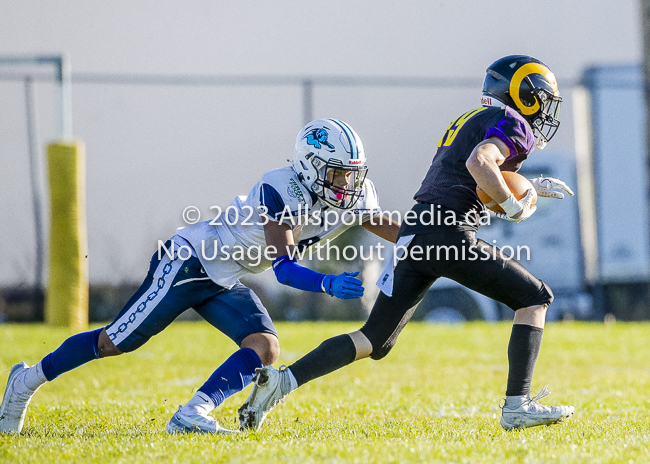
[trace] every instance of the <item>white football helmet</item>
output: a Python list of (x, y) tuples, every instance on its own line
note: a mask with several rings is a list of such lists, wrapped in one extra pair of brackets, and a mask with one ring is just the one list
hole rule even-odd
[(363, 185), (367, 171), (366, 158), (362, 143), (359, 137), (351, 127), (342, 121), (334, 119), (318, 119), (307, 124), (299, 133), (297, 137), (292, 165), (301, 183), (308, 189), (315, 193), (318, 198), (327, 204), (340, 209), (349, 209), (355, 205), (362, 193)]

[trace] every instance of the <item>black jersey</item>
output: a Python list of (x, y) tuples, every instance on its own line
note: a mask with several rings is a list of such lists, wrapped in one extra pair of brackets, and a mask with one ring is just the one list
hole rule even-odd
[(487, 138), (497, 137), (507, 145), (511, 154), (499, 168), (504, 171), (517, 171), (523, 162), (534, 149), (534, 138), (533, 131), (528, 122), (515, 110), (507, 106), (501, 107), (479, 107), (464, 114), (452, 122), (439, 142), (436, 154), (419, 190), (414, 197), (417, 202), (436, 204), (465, 215), (471, 212), (480, 213), (484, 208), (476, 193), (476, 182), (466, 167), (466, 162), (476, 145)]

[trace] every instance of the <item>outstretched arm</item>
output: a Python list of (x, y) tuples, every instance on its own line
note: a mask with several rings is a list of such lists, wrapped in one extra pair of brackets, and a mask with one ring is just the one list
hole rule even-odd
[(393, 243), (397, 243), (398, 233), (400, 228), (400, 224), (391, 220), (391, 219), (382, 215), (374, 217), (372, 220), (365, 221), (362, 225), (365, 229), (382, 238)]
[(358, 272), (354, 273), (345, 272), (339, 275), (325, 275), (299, 265), (294, 258), (295, 244), (292, 232), (288, 224), (277, 223), (270, 220), (264, 227), (268, 255), (275, 258), (273, 262), (273, 267), (277, 280), (282, 284), (305, 291), (318, 292), (323, 292), (341, 299), (352, 299), (362, 297), (364, 290), (361, 280), (357, 279)]

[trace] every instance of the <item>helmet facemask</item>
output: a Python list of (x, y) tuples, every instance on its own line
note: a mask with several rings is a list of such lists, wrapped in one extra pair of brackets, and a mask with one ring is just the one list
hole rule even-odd
[(539, 103), (540, 107), (539, 111), (531, 118), (530, 122), (536, 136), (536, 145), (539, 150), (543, 149), (556, 133), (560, 124), (559, 117), (562, 98), (544, 89), (538, 87), (533, 90), (533, 94)]
[(326, 161), (315, 155), (311, 160), (312, 165), (315, 167), (318, 173), (318, 177), (312, 186), (312, 191), (326, 204), (341, 209), (349, 209), (353, 207), (359, 199), (363, 190), (363, 185), (367, 172), (367, 166), (363, 165), (355, 166), (344, 165), (340, 159), (332, 158)]

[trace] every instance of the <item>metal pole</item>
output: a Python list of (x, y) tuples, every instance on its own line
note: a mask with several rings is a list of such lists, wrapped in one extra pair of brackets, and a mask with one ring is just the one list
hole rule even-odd
[[(643, 38), (644, 49), (643, 58), (644, 82), (645, 97), (647, 113), (650, 116), (650, 0), (642, 0), (642, 16)], [(650, 165), (650, 117), (647, 117), (646, 151)]]
[[(643, 55), (644, 88), (646, 107), (646, 165), (650, 166), (650, 0), (641, 0), (643, 37), (643, 46), (644, 44)], [(645, 297), (648, 298), (650, 294), (650, 284), (646, 283), (645, 290)], [(647, 181), (650, 186), (650, 177)], [(650, 195), (650, 187), (647, 188)]]
[(31, 77), (25, 77), (25, 94), (28, 144), (30, 171), (30, 178), (32, 190), (32, 195), (36, 248), (34, 292), (33, 293), (33, 304), (34, 314), (40, 314), (42, 307), (42, 297), (44, 266), (44, 244), (42, 210), (41, 171), (39, 162), (38, 135), (36, 112), (36, 107), (34, 86)]
[(70, 61), (65, 53), (60, 55), (54, 55), (15, 57), (6, 57), (0, 56), (0, 64), (26, 65), (35, 64), (47, 64), (54, 65), (56, 69), (56, 83), (57, 89), (56, 104), (57, 108), (59, 137), (64, 140), (70, 140), (72, 137), (72, 115), (71, 92), (71, 70)]
[(302, 81), (303, 93), (303, 119), (305, 125), (313, 120), (313, 81), (310, 79), (305, 79)]
[(71, 67), (70, 60), (66, 54), (62, 54), (60, 58), (61, 78), (62, 112), (62, 136), (64, 140), (69, 140), (73, 138), (72, 121), (72, 106), (71, 83)]
[(59, 127), (60, 136), (62, 140), (68, 140), (72, 139), (72, 121), (71, 98), (71, 76), (70, 61), (65, 54), (53, 59), (57, 69), (58, 103), (60, 116)]

